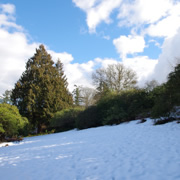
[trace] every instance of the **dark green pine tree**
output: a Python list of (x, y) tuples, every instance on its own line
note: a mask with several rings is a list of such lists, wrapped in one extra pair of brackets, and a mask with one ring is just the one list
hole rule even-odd
[(72, 97), (67, 88), (67, 80), (65, 75), (64, 75), (62, 63), (59, 60), (55, 66), (50, 55), (46, 51), (43, 45), (40, 45), (33, 57), (29, 59), (26, 65), (26, 69), (16, 84), (14, 89), (12, 90), (12, 94), (11, 99), (14, 105), (18, 107), (21, 114), (29, 119), (30, 122), (33, 126), (38, 128), (39, 133), (42, 129), (43, 124), (48, 128), (49, 122), (55, 112), (64, 108), (66, 108), (72, 105)]
[(61, 111), (59, 110), (64, 109), (70, 107), (68, 106), (73, 104), (73, 100), (72, 95), (68, 90), (68, 84), (66, 75), (64, 73), (63, 67), (63, 63), (58, 59), (57, 63), (55, 65), (56, 71), (57, 69), (57, 74), (55, 84), (56, 89), (55, 87), (56, 99), (55, 98), (57, 105), (56, 111)]

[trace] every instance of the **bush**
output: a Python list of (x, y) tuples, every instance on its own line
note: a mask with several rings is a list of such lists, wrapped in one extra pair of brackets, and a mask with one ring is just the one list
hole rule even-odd
[(171, 116), (171, 113), (175, 107), (180, 105), (180, 64), (176, 64), (178, 65), (175, 67), (173, 72), (171, 72), (168, 76), (168, 81), (164, 84), (153, 89), (152, 94), (156, 95), (155, 96), (154, 101), (154, 105), (152, 111), (152, 118), (169, 117)]
[(166, 84), (162, 84), (162, 85), (157, 87), (157, 88), (154, 89), (152, 93), (156, 94), (154, 96), (154, 105), (152, 109), (152, 113), (151, 114), (152, 118), (169, 117), (170, 115), (170, 113), (173, 107), (171, 100), (171, 95), (167, 90), (167, 86)]
[(124, 99), (123, 100), (122, 96), (116, 95), (110, 95), (105, 98), (101, 99), (101, 100), (98, 105), (98, 109), (99, 109), (102, 120), (103, 125), (107, 125), (118, 124), (126, 120), (127, 118), (126, 105)]
[(77, 107), (75, 108), (65, 109), (55, 113), (53, 118), (51, 119), (50, 124), (51, 128), (52, 128), (56, 129), (56, 133), (57, 132), (73, 129), (77, 126), (75, 126), (76, 119), (79, 113), (83, 111), (83, 109), (79, 107)]
[(23, 117), (19, 114), (19, 111), (17, 107), (12, 105), (6, 104), (0, 104), (0, 135), (1, 141), (5, 136), (10, 137), (15, 136), (22, 135), (21, 133), (23, 129), (28, 123), (28, 122), (27, 118)]
[(76, 120), (76, 127), (79, 129), (84, 129), (93, 127), (97, 127), (102, 125), (102, 121), (101, 121), (102, 119), (100, 115), (99, 110), (97, 106), (93, 106), (89, 107), (85, 110), (81, 112), (78, 116)]
[(100, 112), (103, 124), (106, 125), (118, 124), (127, 121), (133, 120), (141, 114), (147, 114), (150, 108), (149, 103), (150, 100), (146, 91), (142, 89), (136, 89), (132, 90), (126, 91), (119, 93), (121, 94), (112, 94), (112, 93), (105, 97), (100, 100), (97, 105)]

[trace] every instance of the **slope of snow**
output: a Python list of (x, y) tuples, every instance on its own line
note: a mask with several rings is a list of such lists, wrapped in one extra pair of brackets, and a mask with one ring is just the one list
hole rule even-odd
[(66, 132), (42, 136), (26, 138), (21, 142), (5, 147), (0, 147), (0, 180), (38, 180), (36, 179), (44, 180), (176, 180), (180, 180), (180, 125), (174, 122), (158, 126), (153, 126), (151, 120), (149, 120), (142, 124), (136, 124), (137, 121), (126, 123), (116, 126), (108, 126), (78, 131), (74, 130)]

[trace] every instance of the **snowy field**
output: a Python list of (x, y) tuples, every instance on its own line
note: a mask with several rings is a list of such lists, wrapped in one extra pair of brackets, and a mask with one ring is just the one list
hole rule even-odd
[(142, 124), (136, 124), (137, 121), (126, 123), (116, 126), (108, 126), (78, 131), (74, 130), (66, 132), (42, 136), (26, 138), (21, 143), (12, 143), (7, 147), (0, 147), (0, 179), (3, 180), (176, 180), (180, 180), (180, 125), (175, 122), (153, 127), (151, 120), (149, 120)]

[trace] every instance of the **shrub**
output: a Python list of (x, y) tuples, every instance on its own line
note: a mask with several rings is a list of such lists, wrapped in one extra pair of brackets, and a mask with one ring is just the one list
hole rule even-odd
[(93, 127), (97, 127), (102, 125), (102, 120), (101, 122), (102, 118), (100, 116), (99, 110), (97, 106), (93, 106), (89, 107), (85, 110), (81, 112), (78, 116), (76, 120), (76, 127), (79, 129), (84, 129)]
[(66, 109), (56, 112), (53, 117), (50, 122), (50, 126), (55, 129), (56, 129), (56, 132), (68, 130), (72, 129), (76, 127), (75, 125), (76, 119), (79, 113), (83, 111), (83, 109), (79, 107), (74, 108)]
[(163, 85), (159, 86), (153, 90), (153, 93), (155, 93), (154, 100), (154, 105), (152, 109), (152, 113), (151, 114), (152, 118), (169, 117), (170, 115), (170, 113), (173, 107), (171, 100), (171, 95), (167, 90), (167, 85), (165, 84), (161, 84)]
[(99, 101), (97, 106), (100, 112), (103, 124), (106, 125), (118, 124), (127, 121), (134, 120), (140, 114), (144, 113), (144, 114), (148, 112), (150, 107), (148, 104), (149, 100), (148, 93), (144, 92), (146, 91), (142, 89), (133, 89), (135, 90), (124, 91), (119, 94), (110, 94)]
[(6, 136), (9, 137), (20, 135), (22, 135), (21, 132), (23, 129), (28, 123), (28, 122), (27, 118), (22, 117), (19, 113), (19, 111), (16, 106), (15, 106), (8, 104), (0, 104), (0, 135), (1, 139)]

